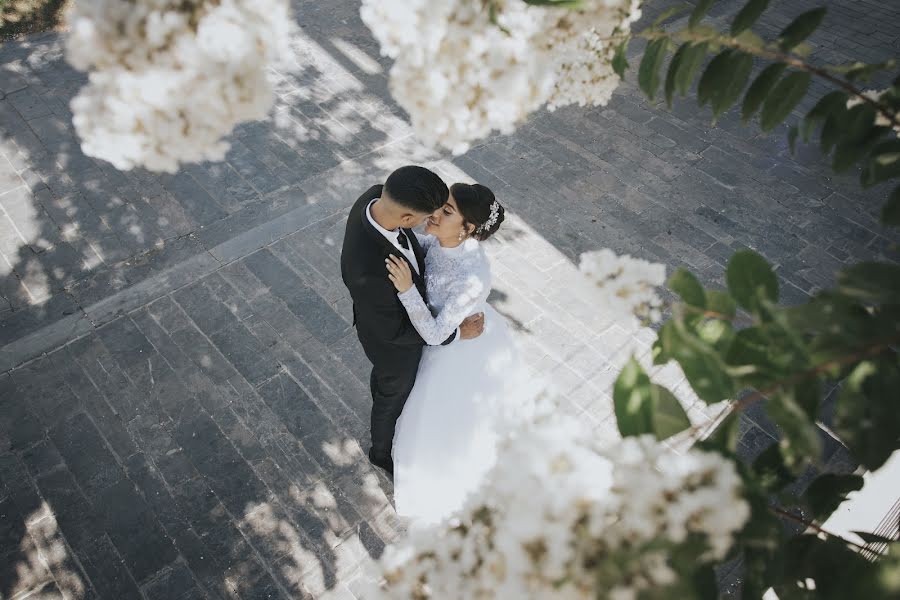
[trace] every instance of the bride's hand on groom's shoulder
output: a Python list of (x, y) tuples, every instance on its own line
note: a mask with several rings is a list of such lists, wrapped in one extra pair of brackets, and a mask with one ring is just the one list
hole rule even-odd
[(390, 255), (385, 261), (386, 266), (389, 273), (388, 277), (399, 293), (403, 293), (409, 290), (413, 284), (412, 274), (408, 264), (402, 259), (394, 255)]

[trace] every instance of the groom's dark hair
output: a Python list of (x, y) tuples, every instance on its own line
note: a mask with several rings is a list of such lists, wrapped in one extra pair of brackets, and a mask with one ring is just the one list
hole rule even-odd
[(431, 213), (438, 209), (448, 201), (449, 195), (448, 187), (438, 175), (429, 169), (419, 166), (412, 165), (399, 168), (389, 175), (384, 185), (383, 193), (387, 195), (391, 200), (408, 209), (420, 213)]

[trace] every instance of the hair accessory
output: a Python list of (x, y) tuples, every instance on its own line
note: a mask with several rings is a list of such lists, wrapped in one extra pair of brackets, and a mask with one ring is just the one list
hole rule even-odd
[(482, 233), (487, 231), (497, 222), (499, 215), (500, 206), (499, 202), (495, 200), (490, 207), (490, 215), (487, 221), (478, 227), (477, 232)]

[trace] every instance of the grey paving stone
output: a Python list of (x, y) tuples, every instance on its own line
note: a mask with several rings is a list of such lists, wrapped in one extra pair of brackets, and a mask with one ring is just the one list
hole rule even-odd
[(280, 416), (290, 432), (295, 435), (298, 439), (317, 438), (324, 436), (334, 436), (336, 433), (334, 425), (302, 388), (289, 376), (285, 374), (281, 374), (259, 388), (259, 393), (271, 409)]
[(136, 582), (141, 582), (156, 573), (166, 565), (175, 560), (176, 552), (171, 540), (165, 535), (155, 517), (153, 512), (135, 490), (134, 485), (130, 480), (124, 478), (103, 490), (97, 501), (96, 506), (103, 516), (104, 524), (109, 536), (127, 565)]
[(238, 319), (201, 281), (182, 288), (176, 292), (172, 296), (185, 312), (204, 333), (210, 335), (226, 327), (238, 324)]
[(15, 382), (9, 375), (0, 377), (0, 430), (3, 434), (4, 442), (3, 450), (19, 450), (29, 446), (42, 438), (44, 433), (42, 425), (24, 400), (24, 394), (20, 392)]
[(211, 339), (226, 358), (251, 384), (257, 385), (270, 378), (279, 371), (280, 365), (274, 358), (266, 354), (264, 346), (241, 324), (236, 324), (210, 334)]
[(51, 114), (49, 107), (43, 102), (39, 95), (29, 88), (25, 88), (14, 92), (7, 92), (6, 99), (12, 104), (23, 119), (27, 120)]
[(74, 416), (50, 432), (50, 438), (65, 460), (67, 466), (74, 476), (80, 487), (91, 500), (97, 501), (108, 487), (114, 485), (125, 477), (122, 468), (105, 446), (101, 434), (82, 412)]
[(193, 575), (185, 564), (178, 563), (165, 568), (150, 581), (143, 586), (144, 595), (149, 600), (197, 600), (208, 597), (198, 586)]
[(163, 176), (159, 178), (161, 184), (184, 208), (187, 214), (199, 225), (204, 225), (225, 217), (227, 213), (217, 204), (216, 200), (187, 173), (180, 173), (173, 176)]
[(188, 165), (186, 170), (210, 195), (216, 199), (216, 203), (229, 213), (258, 198), (260, 194), (227, 162), (222, 163), (205, 163), (198, 165)]
[(298, 316), (317, 339), (327, 344), (337, 340), (348, 330), (347, 325), (319, 295), (305, 284), (290, 268), (265, 249), (249, 256), (243, 261), (256, 277), (268, 286), (274, 295), (278, 296), (294, 314)]
[(267, 223), (304, 204), (305, 193), (296, 187), (288, 189), (273, 193), (248, 203), (228, 216), (203, 227), (196, 234), (199, 240), (208, 248), (214, 247), (258, 225)]

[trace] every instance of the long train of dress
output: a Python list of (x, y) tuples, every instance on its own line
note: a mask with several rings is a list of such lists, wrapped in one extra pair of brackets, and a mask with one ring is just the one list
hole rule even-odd
[(393, 452), (395, 469), (394, 476), (395, 503), (398, 515), (410, 518), (418, 524), (436, 523), (451, 515), (477, 486), (495, 461), (497, 442), (505, 427), (527, 410), (528, 400), (523, 394), (524, 368), (504, 317), (484, 302), (485, 328), (481, 337), (444, 346), (429, 346), (424, 349), (415, 386), (397, 423)]

